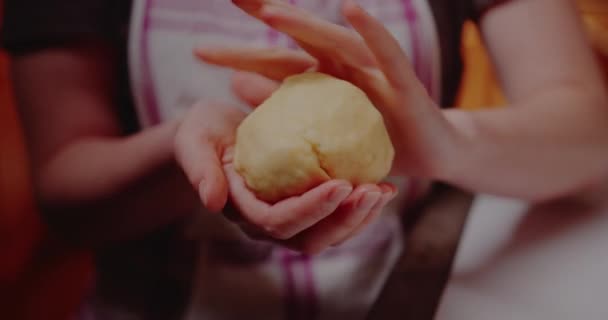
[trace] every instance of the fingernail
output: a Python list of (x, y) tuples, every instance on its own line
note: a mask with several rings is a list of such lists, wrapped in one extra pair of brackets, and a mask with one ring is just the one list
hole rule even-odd
[(336, 202), (344, 200), (352, 191), (352, 187), (350, 186), (341, 186), (333, 191), (330, 195), (329, 200), (332, 202)]
[(363, 210), (368, 210), (372, 208), (378, 201), (382, 195), (380, 192), (372, 191), (374, 192), (368, 192), (360, 201), (358, 205), (358, 209)]

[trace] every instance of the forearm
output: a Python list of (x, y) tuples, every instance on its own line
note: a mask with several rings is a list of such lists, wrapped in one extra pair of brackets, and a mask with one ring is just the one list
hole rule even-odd
[(137, 236), (167, 223), (198, 205), (196, 194), (174, 161), (173, 144), (177, 122), (169, 122), (128, 137), (123, 136), (121, 123), (116, 113), (117, 104), (124, 107), (126, 102), (116, 99), (118, 87), (117, 51), (103, 42), (90, 42), (49, 48), (13, 57), (12, 62), (13, 84), (27, 143), (37, 201), (47, 221), (53, 225), (52, 229), (77, 242), (86, 241), (101, 245), (106, 242)]
[(608, 163), (608, 100), (600, 72), (588, 43), (574, 3), (568, 0), (522, 0), (502, 2), (493, 7), (481, 17), (479, 25), (503, 90), (511, 104), (505, 108), (475, 112), (447, 111), (446, 115), (458, 134), (456, 146), (448, 152), (439, 170), (441, 179), (477, 192), (516, 197), (536, 202), (574, 196), (578, 200), (583, 193), (588, 194), (597, 189), (607, 177)]
[(131, 184), (138, 179), (173, 161), (172, 141), (178, 123), (172, 122), (148, 129), (129, 137), (83, 137), (73, 141), (55, 152), (41, 167), (37, 176), (39, 193), (45, 203), (56, 204), (75, 202), (84, 202), (113, 194)]
[(608, 104), (605, 94), (599, 90), (592, 92), (584, 92), (573, 87), (556, 88), (526, 100), (504, 108), (473, 112), (458, 110), (447, 111), (446, 115), (462, 137), (462, 141), (453, 151), (448, 163), (442, 166), (440, 178), (446, 181), (477, 192), (496, 194), (521, 198), (533, 201), (543, 201), (574, 194), (600, 184), (602, 179), (606, 179), (608, 172)]
[(178, 122), (171, 122), (149, 129), (128, 138), (85, 138), (75, 141), (56, 153), (39, 172), (37, 179), (37, 192), (41, 206), (49, 222), (63, 235), (77, 242), (99, 245), (141, 235), (192, 212), (200, 203), (196, 193), (174, 161), (173, 148), (173, 138)]

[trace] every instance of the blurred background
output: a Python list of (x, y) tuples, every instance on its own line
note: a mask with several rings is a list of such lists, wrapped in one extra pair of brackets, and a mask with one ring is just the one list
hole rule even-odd
[[(63, 247), (47, 233), (33, 203), (27, 168), (27, 159), (21, 130), (12, 95), (8, 71), (10, 62), (6, 54), (0, 51), (0, 319), (32, 319), (65, 320), (76, 310), (92, 279), (93, 269), (91, 253)], [(497, 84), (485, 50), (482, 44), (477, 30), (473, 24), (465, 26), (462, 47), (465, 59), (465, 75), (458, 102), (459, 107), (472, 109), (500, 105), (504, 99)], [(608, 0), (579, 0), (578, 5), (590, 38), (608, 80)], [(0, 0), (0, 29), (2, 24), (2, 0)]]

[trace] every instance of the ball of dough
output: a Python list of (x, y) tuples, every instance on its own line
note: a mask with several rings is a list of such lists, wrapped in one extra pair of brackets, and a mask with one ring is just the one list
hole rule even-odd
[(237, 131), (234, 159), (235, 168), (259, 199), (273, 203), (290, 196), (299, 195), (330, 179), (345, 179), (356, 185), (367, 183), (377, 183), (387, 176), (391, 168), (394, 155), (394, 149), (381, 116), (363, 91), (350, 83), (321, 73), (311, 72), (289, 77), (273, 94), (241, 123)]

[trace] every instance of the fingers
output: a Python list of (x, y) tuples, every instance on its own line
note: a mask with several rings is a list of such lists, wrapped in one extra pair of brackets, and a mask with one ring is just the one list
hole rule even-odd
[(357, 234), (380, 214), (385, 205), (396, 196), (396, 188), (391, 184), (369, 185), (361, 185), (354, 192), (348, 183), (335, 180), (327, 182), (298, 197), (290, 198), (273, 205), (258, 200), (252, 192), (248, 190), (242, 178), (237, 174), (230, 163), (225, 168), (234, 205), (240, 211), (240, 215), (254, 227), (247, 223), (241, 224), (241, 228), (257, 239), (264, 239), (270, 241), (278, 241), (286, 246), (306, 253), (313, 254), (352, 237)]
[(227, 184), (217, 152), (210, 142), (206, 142), (202, 139), (198, 139), (188, 135), (177, 133), (175, 144), (176, 156), (177, 160), (194, 188), (198, 190), (199, 195), (206, 208), (212, 212), (219, 212), (224, 206), (227, 200), (228, 194), (228, 189)]
[(387, 204), (396, 197), (397, 193), (397, 189), (394, 185), (388, 184), (382, 184), (378, 186), (382, 190), (382, 195), (379, 200), (370, 210), (368, 214), (360, 224), (346, 235), (340, 239), (330, 244), (331, 245), (338, 245), (360, 233), (363, 229), (376, 219), (382, 212), (382, 211)]
[(257, 199), (253, 193), (247, 188), (244, 181), (231, 165), (224, 166), (233, 202), (240, 211), (245, 219), (263, 229), (271, 236), (278, 239), (288, 239), (315, 224), (329, 215), (337, 209), (342, 201), (346, 199), (352, 191), (352, 186), (345, 181), (335, 180), (325, 182), (300, 196), (288, 198), (273, 205), (268, 204)]
[(354, 33), (343, 27), (319, 18), (307, 11), (281, 0), (233, 0), (233, 3), (252, 16), (264, 22), (277, 30), (289, 35), (305, 49), (315, 56), (330, 52), (334, 55), (339, 55), (342, 60), (347, 61), (355, 65), (369, 65), (374, 63), (373, 57), (361, 39)]
[[(247, 12), (268, 24), (272, 27), (290, 36), (299, 43), (301, 48), (308, 52), (319, 61), (318, 70), (349, 81), (364, 90), (374, 101), (379, 102), (377, 107), (382, 108), (392, 101), (385, 101), (392, 96), (393, 88), (404, 88), (407, 81), (403, 80), (409, 78), (419, 84), (410, 66), (407, 58), (396, 41), (382, 25), (357, 6), (349, 2), (345, 3), (344, 10), (357, 28), (361, 35), (346, 28), (321, 19), (306, 11), (282, 1), (247, 0), (235, 1), (240, 7), (248, 6)], [(382, 59), (382, 70), (378, 70), (378, 59)], [(386, 85), (390, 77), (391, 85)], [(374, 40), (375, 35), (382, 38)], [(367, 45), (373, 45), (372, 51)], [(360, 36), (365, 34), (365, 40)]]
[(271, 79), (281, 81), (289, 76), (297, 74), (313, 69), (317, 63), (315, 59), (309, 55), (303, 52), (282, 48), (265, 48), (243, 47), (214, 47), (212, 48), (199, 48), (195, 52), (198, 58), (208, 63), (231, 68), (242, 71), (247, 71), (257, 73)]
[(421, 87), (407, 56), (397, 41), (382, 24), (366, 12), (352, 0), (344, 0), (343, 14), (358, 33), (358, 35), (343, 27), (317, 17), (307, 11), (279, 0), (240, 0), (233, 2), (245, 11), (276, 29), (289, 35), (314, 56), (331, 56), (350, 66), (364, 67), (378, 64), (391, 85), (396, 89), (403, 90)]
[(273, 28), (288, 35), (301, 44), (304, 49), (308, 51), (307, 48), (314, 48), (314, 51), (309, 52), (315, 56), (321, 54), (325, 55), (329, 54), (348, 64), (363, 66), (372, 65), (375, 63), (372, 55), (362, 39), (355, 33), (348, 29), (317, 17), (309, 12), (291, 5), (267, 3), (260, 8), (257, 17)]
[(392, 86), (399, 90), (405, 90), (411, 87), (411, 84), (418, 83), (415, 73), (410, 63), (408, 58), (397, 41), (383, 25), (366, 12), (352, 0), (344, 0), (343, 13), (349, 22), (363, 38), (368, 47), (373, 53), (379, 66)]
[(246, 72), (236, 72), (232, 78), (232, 88), (237, 97), (238, 97), (250, 106), (254, 108), (261, 104), (279, 87), (279, 83), (258, 74)]
[[(271, 217), (270, 224), (277, 226), (284, 226), (284, 231), (281, 235), (283, 239), (291, 238), (296, 234), (314, 225), (334, 212), (339, 206), (350, 194), (354, 189), (347, 181), (331, 180), (309, 191), (298, 197), (293, 197), (281, 202), (277, 203), (274, 207), (276, 214)], [(284, 217), (280, 213), (288, 213)]]
[(294, 239), (290, 239), (289, 242), (298, 249), (310, 254), (314, 254), (331, 245), (343, 239), (352, 233), (353, 229), (359, 227), (369, 214), (371, 209), (375, 207), (382, 197), (382, 191), (377, 185), (361, 185), (340, 206), (335, 212), (315, 225), (311, 228), (297, 235)]

